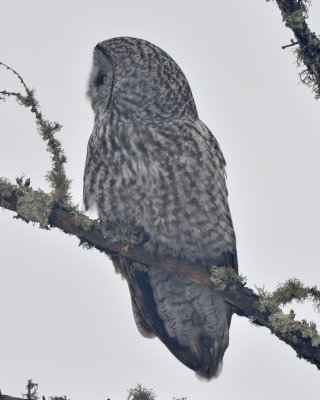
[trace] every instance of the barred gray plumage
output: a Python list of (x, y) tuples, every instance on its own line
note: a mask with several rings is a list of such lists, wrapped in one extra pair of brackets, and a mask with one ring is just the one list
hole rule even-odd
[[(159, 48), (144, 40), (125, 37), (120, 37), (98, 43), (94, 51), (92, 72), (89, 81), (88, 94), (95, 112), (94, 129), (89, 141), (84, 177), (84, 202), (86, 209), (95, 208), (101, 220), (107, 224), (125, 225), (130, 224), (141, 228), (148, 234), (148, 240), (143, 245), (147, 251), (176, 257), (196, 263), (201, 267), (226, 266), (237, 268), (236, 241), (227, 199), (227, 190), (225, 180), (225, 161), (217, 141), (204, 123), (200, 121), (189, 85), (183, 73), (171, 57)], [(121, 257), (113, 257), (114, 265), (126, 279), (131, 293), (133, 312), (138, 329), (146, 337), (158, 336), (176, 357), (200, 376), (208, 379), (218, 375), (222, 365), (222, 358), (229, 341), (229, 327), (232, 313), (226, 304), (210, 290), (182, 276), (154, 267), (147, 271), (131, 268), (131, 262)]]

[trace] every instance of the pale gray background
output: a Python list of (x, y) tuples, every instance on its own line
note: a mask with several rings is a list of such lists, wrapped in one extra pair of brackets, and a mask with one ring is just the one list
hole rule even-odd
[[(258, 285), (273, 290), (279, 282), (293, 276), (300, 277), (307, 285), (319, 284), (320, 162), (319, 105), (309, 90), (298, 82), (295, 60), (290, 49), (283, 51), (281, 45), (288, 44), (292, 36), (282, 22), (279, 10), (274, 3), (263, 0), (196, 0), (53, 1), (1, 1), (0, 59), (18, 70), (30, 86), (34, 87), (46, 118), (60, 122), (64, 127), (59, 135), (69, 160), (67, 172), (73, 180), (72, 191), (75, 202), (82, 204), (82, 179), (87, 143), (93, 124), (93, 114), (85, 95), (93, 48), (97, 42), (113, 37), (128, 35), (147, 39), (164, 49), (177, 61), (189, 80), (201, 118), (216, 135), (226, 157), (230, 203), (238, 241), (240, 271), (249, 278), (249, 286)], [(231, 399), (294, 399), (319, 394), (320, 380), (316, 368), (298, 359), (293, 351), (263, 328), (255, 328), (245, 318), (233, 317), (230, 346), (225, 355), (223, 372), (219, 378), (209, 383), (199, 381), (193, 373), (176, 360), (158, 340), (146, 340), (140, 336), (134, 325), (127, 286), (115, 272), (106, 257), (96, 251), (83, 251), (74, 237), (69, 237), (55, 229), (46, 231), (13, 219), (10, 211), (0, 211), (1, 268), (0, 275), (0, 387), (5, 394), (20, 395), (28, 378), (38, 382), (41, 395), (66, 394), (73, 400), (126, 399), (126, 389), (140, 383), (155, 390), (159, 400), (188, 395), (188, 400)], [(13, 179), (22, 173), (31, 178), (33, 188), (47, 188), (44, 176), (50, 164), (44, 145), (35, 130), (33, 115), (11, 101), (0, 105), (1, 148), (0, 153), (0, 175)], [(10, 73), (1, 70), (0, 89), (17, 90), (18, 86)], [(316, 0), (310, 18), (311, 27), (320, 34), (320, 5)], [(309, 319), (316, 319), (310, 305), (297, 315)]]

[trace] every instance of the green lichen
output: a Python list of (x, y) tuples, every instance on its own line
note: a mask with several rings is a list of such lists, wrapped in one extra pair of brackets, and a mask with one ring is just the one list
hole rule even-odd
[(298, 46), (294, 51), (297, 58), (297, 64), (298, 68), (303, 67), (299, 74), (300, 81), (314, 92), (316, 101), (320, 98), (320, 41), (318, 36), (313, 32), (311, 32), (307, 24), (306, 19), (308, 16), (308, 10), (311, 2), (307, 0), (301, 1), (300, 0), (297, 5), (299, 8), (290, 14), (286, 13), (279, 3), (278, 4), (284, 17), (285, 25), (292, 30), (296, 37)]
[[(315, 49), (311, 56), (307, 57), (304, 51), (299, 48), (295, 50), (295, 52), (297, 59), (297, 65), (300, 69), (302, 67), (303, 69), (299, 72), (299, 77), (300, 81), (314, 92), (316, 100), (320, 99), (320, 80), (318, 76), (314, 72), (320, 63), (320, 41), (318, 40), (315, 46), (310, 46), (311, 49)], [(307, 65), (312, 66), (309, 68), (303, 68)]]
[(272, 293), (268, 292), (263, 288), (257, 288), (259, 295), (261, 299), (260, 303), (264, 304), (265, 309), (272, 311), (277, 309), (281, 306), (284, 306), (291, 303), (294, 299), (298, 302), (302, 302), (305, 300), (311, 300), (316, 310), (320, 313), (320, 292), (316, 286), (310, 287), (304, 285), (300, 280), (295, 278), (287, 280), (284, 284), (279, 284), (276, 290)]
[(233, 283), (239, 283), (243, 285), (245, 285), (246, 281), (246, 277), (237, 274), (235, 270), (233, 268), (222, 266), (224, 267), (211, 267), (211, 275), (210, 279), (211, 281), (214, 285), (217, 290), (223, 290), (229, 285)]
[(49, 217), (52, 211), (54, 203), (54, 200), (52, 196), (47, 194), (41, 190), (36, 191), (31, 188), (25, 187), (24, 189), (20, 188), (20, 193), (17, 204), (17, 214), (25, 220), (39, 223), (41, 228), (45, 229), (48, 227)]
[(303, 30), (305, 26), (305, 18), (304, 11), (301, 9), (299, 9), (295, 11), (287, 16), (285, 20), (285, 25), (289, 28), (293, 30), (299, 29), (297, 30)]
[(128, 394), (127, 400), (155, 400), (156, 396), (155, 392), (151, 389), (148, 389), (144, 387), (140, 384), (136, 384), (138, 385), (134, 388), (130, 389), (127, 390)]
[(297, 343), (299, 341), (298, 337), (301, 336), (306, 339), (309, 339), (313, 347), (318, 347), (320, 344), (320, 337), (316, 329), (316, 324), (313, 322), (308, 323), (306, 320), (296, 321), (294, 313), (292, 309), (288, 315), (280, 311), (274, 313), (269, 316), (269, 321), (275, 330), (275, 331), (287, 336), (291, 338), (293, 342)]
[(0, 178), (0, 192), (1, 196), (6, 197), (10, 197), (15, 189), (17, 188), (16, 185), (11, 184), (9, 180), (5, 178)]
[(51, 122), (45, 119), (40, 110), (39, 104), (35, 96), (35, 92), (27, 86), (21, 76), (17, 72), (7, 65), (1, 62), (0, 65), (4, 67), (11, 72), (18, 78), (24, 89), (25, 95), (16, 92), (0, 91), (1, 99), (4, 100), (9, 97), (14, 97), (19, 104), (30, 109), (33, 114), (35, 115), (37, 128), (40, 135), (47, 145), (47, 151), (51, 153), (52, 167), (50, 171), (46, 173), (46, 178), (49, 183), (52, 190), (52, 196), (55, 202), (65, 207), (70, 207), (71, 198), (70, 189), (71, 180), (67, 178), (65, 170), (65, 164), (67, 160), (63, 149), (59, 140), (54, 135), (61, 129), (61, 125), (56, 122)]
[(74, 209), (70, 212), (72, 213), (74, 217), (74, 221), (76, 225), (77, 226), (82, 229), (86, 231), (88, 231), (92, 230), (95, 226), (96, 221), (90, 219), (89, 217), (75, 209)]
[(29, 400), (37, 400), (39, 399), (38, 392), (38, 384), (35, 383), (31, 380), (33, 379), (29, 379), (26, 386), (27, 392), (27, 393), (21, 395), (24, 397)]
[(98, 227), (102, 233), (104, 237), (110, 242), (119, 242), (125, 245), (123, 251), (127, 251), (129, 247), (130, 248), (142, 243), (145, 239), (145, 235), (144, 231), (140, 228), (130, 225), (116, 225), (114, 224), (106, 226), (99, 222)]
[[(9, 182), (10, 181), (5, 178), (0, 178), (0, 202), (5, 202), (4, 201), (3, 198), (7, 198), (11, 197), (14, 191), (17, 187)], [(1, 203), (0, 204), (1, 206)]]
[(294, 300), (301, 302), (307, 299), (311, 299), (313, 302), (316, 309), (319, 310), (320, 298), (320, 293), (316, 287), (309, 288), (305, 286), (298, 279), (291, 279), (280, 285), (278, 287), (272, 294), (263, 288), (257, 288), (259, 297), (261, 311), (269, 313), (268, 319), (275, 331), (292, 338), (293, 342), (298, 342), (298, 336), (310, 339), (312, 346), (317, 347), (320, 345), (320, 337), (316, 329), (316, 324), (313, 322), (308, 322), (304, 320), (300, 321), (296, 321), (294, 311), (292, 310), (287, 314), (283, 313), (280, 307), (289, 304)]
[(303, 12), (304, 12), (307, 18), (309, 10), (309, 9), (311, 5), (312, 1), (310, 0), (299, 0), (299, 4)]

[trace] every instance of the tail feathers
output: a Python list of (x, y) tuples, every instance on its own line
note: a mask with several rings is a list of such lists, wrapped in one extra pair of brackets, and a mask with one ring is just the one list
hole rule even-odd
[(230, 310), (220, 297), (204, 287), (186, 278), (159, 268), (153, 267), (147, 272), (132, 268), (130, 261), (121, 257), (113, 260), (116, 267), (126, 279), (130, 290), (134, 317), (139, 332), (146, 337), (152, 337), (157, 336), (180, 361), (195, 372), (200, 379), (208, 380), (218, 376), (221, 372), (223, 356), (229, 342), (229, 328), (231, 316)]
[(201, 363), (198, 369), (195, 370), (196, 376), (201, 380), (209, 380), (213, 378), (217, 378), (220, 374), (222, 370), (223, 364), (223, 359), (224, 353), (229, 343), (229, 324), (220, 338), (211, 339), (211, 345), (202, 347), (201, 359)]

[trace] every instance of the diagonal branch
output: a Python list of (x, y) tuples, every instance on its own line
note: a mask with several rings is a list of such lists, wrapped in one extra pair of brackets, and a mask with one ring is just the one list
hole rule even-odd
[(283, 49), (297, 44), (299, 48), (295, 49), (297, 57), (297, 65), (303, 67), (303, 70), (299, 74), (300, 80), (311, 89), (315, 94), (316, 99), (320, 99), (320, 39), (315, 33), (311, 31), (306, 21), (307, 18), (308, 8), (311, 2), (310, 0), (275, 0), (281, 12), (284, 23), (294, 34), (296, 41), (295, 43), (292, 39), (291, 44), (282, 47)]
[[(278, 313), (274, 313), (265, 307), (259, 296), (250, 289), (246, 287), (238, 280), (232, 280), (227, 284), (219, 287), (213, 284), (214, 280), (209, 270), (181, 260), (166, 256), (157, 256), (146, 252), (141, 244), (131, 247), (121, 242), (108, 239), (103, 234), (88, 217), (74, 210), (68, 211), (56, 206), (49, 211), (48, 224), (52, 227), (56, 227), (67, 233), (78, 237), (82, 243), (84, 242), (93, 247), (108, 254), (117, 254), (134, 261), (148, 265), (156, 266), (186, 276), (202, 285), (216, 291), (233, 309), (238, 315), (246, 317), (254, 323), (266, 327), (281, 340), (291, 346), (296, 352), (299, 358), (303, 358), (316, 366), (320, 369), (320, 346), (314, 343), (311, 336), (300, 330), (298, 324), (304, 324), (290, 319), (289, 328), (285, 326), (285, 322)], [(26, 193), (20, 187), (0, 181), (0, 206), (15, 212), (19, 215), (19, 203)], [(28, 187), (28, 192), (37, 192)], [(276, 319), (277, 324), (271, 323)]]

